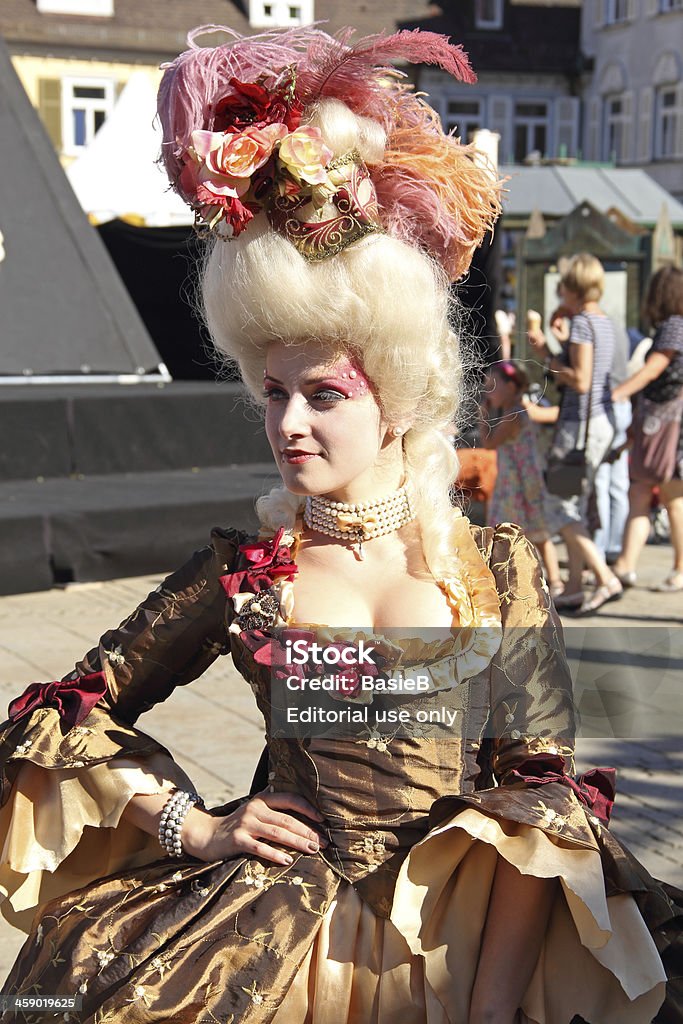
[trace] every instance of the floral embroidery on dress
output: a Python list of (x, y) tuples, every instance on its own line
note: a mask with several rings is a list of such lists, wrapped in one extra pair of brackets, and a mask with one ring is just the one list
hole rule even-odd
[[(509, 725), (514, 721), (518, 704), (517, 701), (513, 706), (504, 701), (503, 700), (502, 705), (505, 709), (506, 712), (505, 717), (505, 723)], [(513, 738), (519, 738), (514, 736), (513, 736)]]
[(349, 847), (349, 851), (359, 857), (367, 866), (369, 871), (375, 871), (386, 860), (386, 835), (380, 832), (370, 832)]
[(239, 880), (248, 886), (252, 886), (257, 889), (264, 889), (268, 888), (274, 883), (267, 871), (261, 863), (257, 861), (248, 861), (245, 866), (244, 876)]
[(149, 1008), (152, 1004), (152, 996), (147, 991), (144, 985), (138, 984), (133, 987), (133, 998), (126, 1002), (133, 1002), (142, 1001)]
[(125, 657), (122, 653), (121, 645), (118, 645), (110, 651), (104, 650), (110, 663), (114, 665), (120, 665), (125, 664)]
[(371, 727), (367, 730), (368, 738), (356, 740), (356, 743), (363, 744), (369, 749), (375, 749), (392, 757), (389, 747), (389, 743), (396, 738), (397, 733), (387, 734), (382, 734), (375, 727)]
[(541, 814), (543, 824), (547, 827), (559, 832), (566, 826), (568, 819), (568, 815), (561, 815), (542, 801), (539, 800), (533, 809)]
[(251, 1001), (254, 1005), (261, 1005), (264, 1001), (265, 993), (259, 991), (254, 980), (251, 987), (248, 988), (241, 986), (242, 991), (246, 993), (250, 997)]
[(116, 954), (110, 950), (98, 950), (95, 954), (99, 964), (99, 968), (102, 969), (108, 965), (111, 961), (115, 959)]

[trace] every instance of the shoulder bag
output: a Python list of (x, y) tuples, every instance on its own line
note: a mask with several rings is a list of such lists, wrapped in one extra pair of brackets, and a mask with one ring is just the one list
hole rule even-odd
[(546, 489), (551, 493), (563, 499), (568, 499), (582, 493), (587, 474), (587, 464), (586, 453), (592, 409), (594, 377), (596, 357), (595, 348), (595, 334), (592, 324), (589, 320), (593, 341), (593, 362), (589, 394), (585, 436), (581, 446), (577, 445), (563, 455), (553, 456), (552, 449), (548, 459), (545, 474), (545, 481)]

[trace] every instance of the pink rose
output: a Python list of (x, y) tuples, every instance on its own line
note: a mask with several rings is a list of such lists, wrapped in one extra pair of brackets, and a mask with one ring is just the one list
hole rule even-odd
[(276, 143), (287, 134), (287, 127), (279, 122), (259, 128), (251, 127), (237, 133), (193, 132), (193, 142), (195, 150), (204, 161), (207, 170), (211, 176), (230, 179), (249, 179), (257, 169), (264, 165), (270, 157)]
[(305, 126), (297, 129), (283, 138), (280, 145), (278, 156), (287, 171), (297, 180), (306, 182), (310, 184), (320, 184), (326, 181), (327, 176), (325, 168), (332, 158), (333, 154), (323, 141), (320, 130), (315, 127)]

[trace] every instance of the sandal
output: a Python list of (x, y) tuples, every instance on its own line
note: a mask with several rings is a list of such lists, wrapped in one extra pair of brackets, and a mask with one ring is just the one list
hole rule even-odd
[(637, 575), (635, 571), (628, 571), (623, 573), (615, 572), (616, 576), (624, 588), (633, 588), (637, 583)]
[(615, 575), (610, 582), (597, 587), (591, 597), (585, 600), (578, 611), (578, 615), (588, 615), (595, 612), (604, 605), (612, 601), (619, 600), (623, 595), (624, 588), (618, 578)]
[(563, 592), (554, 598), (554, 603), (557, 610), (578, 610), (583, 604), (585, 599), (585, 595), (583, 591), (571, 593)]
[(558, 597), (564, 593), (564, 583), (561, 581), (555, 581), (557, 582), (548, 583), (548, 587), (551, 598), (556, 601)]
[(648, 588), (651, 592), (670, 593), (679, 592), (683, 591), (683, 571), (678, 570), (671, 573), (665, 580), (658, 584)]

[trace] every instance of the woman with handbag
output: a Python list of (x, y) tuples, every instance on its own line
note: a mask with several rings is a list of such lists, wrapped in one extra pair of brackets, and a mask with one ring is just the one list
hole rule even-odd
[(614, 390), (613, 400), (622, 400), (637, 394), (633, 425), (634, 440), (630, 469), (631, 483), (629, 495), (630, 507), (625, 532), (623, 550), (614, 568), (624, 585), (631, 586), (636, 582), (636, 563), (649, 534), (650, 526), (649, 515), (652, 487), (658, 485), (661, 500), (668, 510), (675, 564), (668, 577), (652, 589), (667, 593), (683, 591), (683, 437), (681, 426), (683, 415), (683, 270), (670, 266), (660, 269), (652, 278), (645, 298), (643, 314), (656, 329), (653, 345), (642, 368)]
[[(561, 356), (553, 356), (540, 329), (528, 331), (529, 341), (544, 359), (546, 367), (564, 389), (545, 482), (558, 512), (571, 522), (561, 530), (568, 550), (569, 574), (563, 594), (556, 599), (557, 607), (585, 614), (593, 613), (606, 603), (622, 596), (622, 583), (608, 566), (591, 538), (588, 526), (589, 504), (597, 470), (612, 445), (614, 430), (610, 375), (615, 343), (615, 326), (598, 306), (604, 287), (604, 271), (599, 259), (582, 252), (571, 259), (560, 279), (559, 290), (561, 305), (553, 315), (551, 325), (556, 338), (564, 343)], [(593, 594), (586, 598), (581, 577), (585, 567), (593, 572), (597, 584)], [(568, 336), (563, 326), (565, 319), (571, 320)]]

